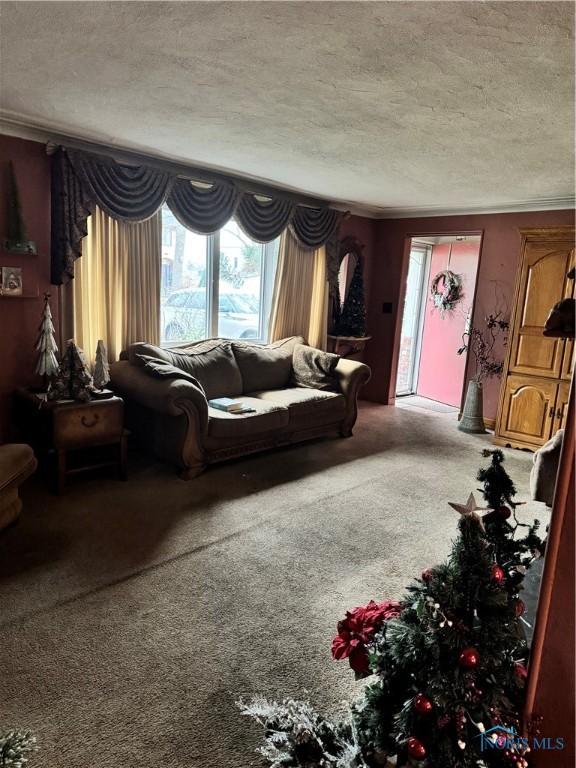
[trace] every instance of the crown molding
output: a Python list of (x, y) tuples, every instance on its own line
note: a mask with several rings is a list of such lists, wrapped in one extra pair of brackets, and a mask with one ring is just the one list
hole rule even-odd
[(69, 133), (59, 126), (42, 125), (14, 112), (0, 111), (0, 133), (11, 136), (47, 144), (62, 144), (135, 162), (156, 164), (180, 174), (195, 173), (200, 180), (215, 181), (224, 179), (233, 180), (256, 194), (280, 193), (311, 206), (326, 206), (354, 215), (375, 220), (414, 218), (429, 218), (554, 210), (575, 209), (576, 198), (572, 196), (553, 198), (540, 198), (524, 201), (495, 203), (488, 205), (453, 207), (400, 207), (383, 207), (346, 200), (327, 200), (300, 189), (282, 185), (264, 178), (240, 174), (221, 167), (196, 165), (183, 158), (150, 152), (147, 148), (122, 146), (115, 144), (105, 144), (92, 137)]
[(553, 198), (540, 198), (524, 201), (496, 203), (489, 205), (467, 206), (450, 208), (446, 207), (431, 207), (391, 208), (381, 209), (378, 218), (382, 220), (391, 219), (416, 218), (432, 218), (454, 216), (462, 216), (527, 212), (553, 210), (559, 210), (574, 209), (576, 205), (576, 198), (572, 196)]
[(120, 162), (149, 165), (175, 174), (207, 182), (232, 181), (245, 191), (264, 196), (278, 194), (301, 204), (313, 207), (332, 207), (331, 201), (295, 188), (280, 185), (272, 181), (214, 166), (199, 165), (182, 158), (154, 152), (136, 145), (126, 146), (113, 143), (108, 144), (89, 136), (70, 133), (56, 126), (49, 126), (37, 124), (6, 111), (0, 111), (0, 133), (18, 138), (39, 142), (47, 145), (47, 153), (51, 154), (54, 148), (61, 145), (71, 149), (81, 150), (111, 157)]

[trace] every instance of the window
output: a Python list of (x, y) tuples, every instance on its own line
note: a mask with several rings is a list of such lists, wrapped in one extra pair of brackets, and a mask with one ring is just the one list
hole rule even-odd
[(197, 235), (188, 230), (177, 221), (167, 206), (162, 209), (163, 235), (161, 285), (161, 339), (163, 343), (190, 341), (216, 336), (236, 339), (247, 338), (266, 341), (278, 251), (279, 239), (267, 244), (256, 243), (246, 236), (234, 220), (229, 221), (220, 231), (210, 236)]

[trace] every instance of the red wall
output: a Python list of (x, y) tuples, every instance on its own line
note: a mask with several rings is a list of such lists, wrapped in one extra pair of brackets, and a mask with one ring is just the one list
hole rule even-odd
[(51, 303), (55, 327), (58, 328), (58, 296), (56, 288), (50, 286), (50, 184), (49, 161), (43, 144), (0, 135), (0, 242), (6, 236), (6, 190), (8, 161), (12, 160), (19, 190), (22, 213), (28, 238), (36, 242), (38, 256), (19, 256), (0, 250), (0, 265), (23, 267), (23, 293), (38, 293), (37, 298), (0, 297), (0, 443), (11, 439), (10, 413), (13, 393), (18, 386), (30, 386), (39, 384), (40, 380), (35, 376), (36, 352), (34, 348), (43, 306), (43, 293), (48, 290), (52, 293)]
[[(429, 280), (426, 290), (426, 301), (417, 390), (418, 394), (449, 405), (460, 406), (465, 376), (466, 356), (457, 354), (457, 350), (462, 346), (462, 337), (466, 324), (466, 316), (473, 307), (480, 242), (461, 241), (463, 242), (436, 244), (432, 249)], [(445, 312), (443, 316), (433, 305), (430, 296), (432, 283), (437, 273), (449, 269), (459, 275), (462, 281), (462, 298), (453, 311)]]
[[(368, 331), (372, 338), (365, 351), (365, 359), (372, 368), (373, 375), (363, 394), (367, 399), (385, 403), (394, 401), (396, 366), (394, 351), (398, 346), (401, 321), (397, 309), (403, 305), (408, 260), (407, 237), (439, 234), (483, 233), (474, 322), (480, 321), (494, 306), (494, 281), (498, 281), (510, 307), (518, 260), (520, 240), (518, 228), (570, 224), (574, 222), (573, 211), (539, 212), (386, 220), (373, 220), (352, 215), (342, 223), (341, 235), (355, 235), (364, 245), (364, 273), (367, 299)], [(25, 283), (38, 289), (38, 299), (0, 298), (0, 440), (7, 440), (11, 394), (17, 386), (29, 386), (38, 382), (33, 373), (36, 357), (34, 346), (42, 308), (42, 293), (51, 289), (54, 320), (58, 328), (58, 298), (56, 289), (49, 284), (50, 183), (48, 158), (43, 144), (0, 135), (0, 199), (5, 199), (6, 163), (12, 158), (18, 182), (23, 214), (29, 237), (37, 243), (39, 256), (17, 257), (0, 251), (1, 265), (23, 266)], [(485, 416), (495, 417), (499, 382), (491, 381), (485, 386)], [(5, 233), (5, 207), (0, 204), (0, 239)], [(393, 313), (383, 314), (383, 302), (392, 302)]]
[[(366, 399), (384, 403), (394, 403), (395, 382), (401, 320), (398, 309), (403, 306), (408, 260), (407, 238), (415, 236), (483, 233), (478, 279), (477, 296), (473, 321), (479, 324), (494, 305), (494, 290), (496, 282), (510, 308), (520, 252), (520, 228), (574, 224), (574, 212), (569, 210), (517, 213), (381, 220), (376, 222), (374, 253), (368, 299), (368, 328), (373, 338), (367, 348), (365, 359), (372, 368), (372, 378), (362, 393)], [(485, 387), (485, 417), (495, 419), (500, 380), (490, 380)], [(393, 314), (382, 314), (382, 302), (393, 302)], [(466, 375), (470, 379), (470, 365)]]

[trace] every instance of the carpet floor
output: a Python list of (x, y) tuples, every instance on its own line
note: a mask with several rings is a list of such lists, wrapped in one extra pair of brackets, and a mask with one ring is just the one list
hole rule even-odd
[[(364, 404), (352, 439), (327, 440), (248, 458), (214, 468), (190, 483), (179, 480), (171, 468), (134, 455), (127, 484), (105, 477), (77, 479), (61, 498), (49, 495), (38, 477), (27, 483), (23, 493), (25, 508), (18, 524), (0, 534), (0, 727), (29, 726), (37, 735), (40, 748), (30, 768), (245, 768), (263, 765), (253, 751), (259, 742), (259, 729), (237, 712), (235, 698), (261, 692), (272, 697), (307, 696), (325, 712), (335, 713), (362, 688), (353, 682), (346, 663), (331, 661), (330, 643), (343, 612), (370, 599), (399, 598), (409, 580), (448, 554), (458, 515), (445, 502), (463, 502), (476, 486), (475, 475), (490, 437), (465, 435), (455, 430), (455, 421), (396, 408)], [(507, 465), (522, 498), (527, 499), (531, 454), (507, 450)], [(521, 508), (523, 517), (547, 519), (546, 507), (532, 502)]]

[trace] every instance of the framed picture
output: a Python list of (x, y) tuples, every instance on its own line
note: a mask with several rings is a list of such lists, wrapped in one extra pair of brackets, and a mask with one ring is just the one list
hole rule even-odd
[(0, 291), (2, 295), (11, 296), (22, 296), (22, 269), (19, 267), (1, 267), (1, 282)]

